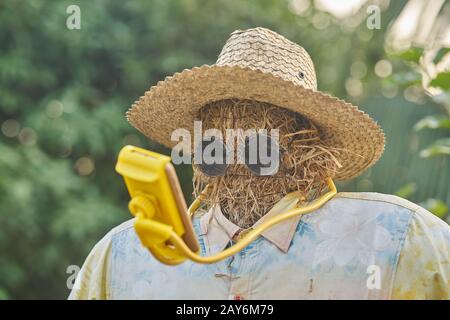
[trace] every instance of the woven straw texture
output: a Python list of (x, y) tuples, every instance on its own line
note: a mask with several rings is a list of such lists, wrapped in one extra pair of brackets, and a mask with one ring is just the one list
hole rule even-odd
[(365, 113), (351, 104), (317, 90), (317, 83), (313, 63), (307, 52), (300, 46), (272, 31), (264, 28), (246, 29), (233, 32), (222, 50), (215, 65), (210, 66), (206, 65), (185, 70), (168, 77), (149, 89), (127, 112), (127, 118), (130, 123), (149, 138), (171, 148), (178, 142), (170, 140), (172, 131), (179, 128), (184, 128), (192, 132), (194, 120), (198, 120), (200, 109), (208, 103), (225, 99), (249, 99), (268, 103), (294, 111), (313, 121), (321, 131), (323, 141), (332, 146), (345, 149), (339, 161), (342, 165), (334, 178), (338, 180), (346, 180), (358, 175), (377, 161), (383, 152), (385, 139), (383, 132), (376, 122)]

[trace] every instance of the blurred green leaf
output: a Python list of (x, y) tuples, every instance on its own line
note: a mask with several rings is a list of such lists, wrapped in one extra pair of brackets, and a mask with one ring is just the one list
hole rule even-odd
[(422, 119), (415, 124), (414, 129), (415, 131), (419, 131), (425, 129), (450, 129), (450, 118), (444, 115), (431, 115), (433, 116), (428, 116)]
[(9, 298), (7, 291), (0, 287), (0, 300), (5, 300)]
[(424, 49), (419, 47), (413, 47), (403, 52), (402, 52), (394, 54), (391, 56), (394, 58), (400, 59), (404, 61), (411, 62), (418, 64), (421, 57), (424, 51)]
[(416, 191), (417, 190), (417, 186), (416, 183), (409, 183), (403, 186), (394, 193), (396, 195), (403, 198), (408, 198), (413, 195)]
[(444, 219), (447, 214), (448, 214), (449, 208), (447, 204), (440, 200), (431, 198), (419, 204), (423, 207), (438, 217), (442, 219)]
[(430, 85), (434, 87), (438, 87), (444, 90), (449, 90), (450, 88), (450, 72), (441, 72), (443, 73), (439, 73), (436, 78), (433, 79), (430, 83)]
[(441, 139), (437, 140), (431, 145), (425, 149), (420, 152), (420, 156), (423, 158), (427, 158), (437, 156), (446, 155), (450, 155), (450, 138), (443, 138), (445, 139)]
[(446, 54), (450, 52), (450, 48), (441, 48), (436, 55), (433, 60), (433, 61), (435, 64), (441, 61), (441, 60)]

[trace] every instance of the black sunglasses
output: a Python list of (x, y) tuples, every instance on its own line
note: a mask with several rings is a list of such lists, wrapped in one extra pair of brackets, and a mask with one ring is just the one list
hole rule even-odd
[[(273, 138), (267, 135), (259, 133), (247, 136), (244, 143), (244, 150), (237, 150), (239, 153), (243, 151), (244, 162), (248, 169), (254, 174), (258, 176), (265, 176), (277, 174), (281, 158), (281, 153), (278, 142)], [(224, 176), (230, 164), (229, 161), (230, 151), (227, 145), (221, 140), (215, 137), (211, 137), (211, 139), (206, 139), (202, 140), (201, 144), (197, 146), (197, 152), (202, 152), (203, 157), (201, 163), (197, 164), (200, 171), (204, 174), (211, 177)], [(276, 161), (276, 165), (272, 167), (274, 161)], [(223, 153), (219, 156), (217, 152)]]

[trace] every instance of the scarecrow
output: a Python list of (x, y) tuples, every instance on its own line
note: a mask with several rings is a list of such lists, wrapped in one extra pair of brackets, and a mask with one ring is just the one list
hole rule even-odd
[[(178, 128), (193, 130), (194, 121), (200, 120), (204, 130), (213, 129), (222, 133), (224, 148), (223, 159), (232, 151), (235, 160), (239, 154), (238, 150), (229, 150), (227, 130), (242, 130), (231, 138), (248, 147), (254, 140), (259, 149), (264, 143), (277, 161), (276, 170), (266, 170), (268, 165), (256, 157), (256, 161), (249, 161), (252, 155), (244, 147), (243, 162), (194, 163), (194, 189), (202, 204), (195, 212), (193, 223), (202, 255), (214, 255), (230, 248), (250, 231), (266, 221), (323, 196), (332, 180), (347, 180), (360, 174), (375, 163), (383, 153), (385, 140), (383, 132), (374, 120), (351, 104), (318, 91), (313, 63), (305, 49), (274, 32), (264, 28), (233, 31), (214, 65), (206, 65), (177, 73), (154, 86), (134, 104), (126, 115), (130, 123), (152, 140), (173, 148), (171, 133)], [(367, 299), (449, 299), (450, 255), (450, 229), (448, 225), (421, 207), (395, 196), (375, 193), (345, 193), (336, 195), (319, 208), (307, 214), (294, 216), (274, 225), (236, 254), (213, 264), (198, 264), (190, 261), (176, 266), (163, 265), (143, 247), (133, 228), (133, 219), (110, 231), (92, 250), (79, 274), (70, 298), (77, 299)], [(277, 131), (277, 139), (261, 132)], [(198, 147), (203, 149), (213, 140), (205, 140)]]

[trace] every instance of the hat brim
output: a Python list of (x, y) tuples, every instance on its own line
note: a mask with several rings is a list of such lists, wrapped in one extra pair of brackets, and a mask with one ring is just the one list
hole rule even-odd
[(132, 125), (149, 138), (168, 147), (173, 147), (179, 141), (171, 141), (171, 135), (174, 129), (184, 128), (192, 132), (194, 121), (198, 119), (200, 109), (205, 105), (211, 102), (227, 99), (246, 99), (269, 103), (291, 110), (313, 121), (321, 131), (324, 143), (349, 151), (340, 153), (338, 159), (342, 166), (333, 179), (344, 180), (357, 176), (377, 161), (384, 151), (385, 138), (382, 130), (374, 120), (355, 106), (342, 100), (319, 91), (310, 90), (271, 74), (252, 69), (232, 66), (205, 65), (177, 73), (159, 82), (148, 90), (127, 112), (127, 119)]

